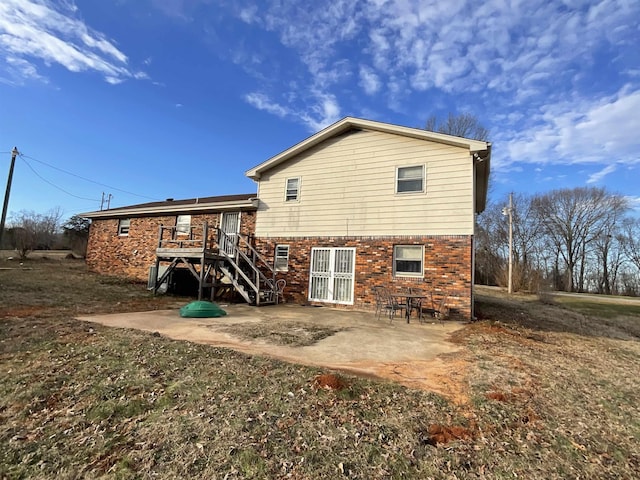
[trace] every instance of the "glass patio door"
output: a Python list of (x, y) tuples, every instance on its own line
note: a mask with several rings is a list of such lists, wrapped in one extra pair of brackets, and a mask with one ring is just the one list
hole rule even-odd
[(355, 260), (355, 248), (312, 248), (310, 272), (309, 300), (333, 303), (353, 304)]

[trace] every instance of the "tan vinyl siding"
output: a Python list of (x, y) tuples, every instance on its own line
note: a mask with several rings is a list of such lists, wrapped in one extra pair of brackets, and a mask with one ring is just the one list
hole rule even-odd
[[(260, 178), (259, 193), (260, 203), (256, 226), (256, 236), (335, 236), (412, 235), (464, 235), (473, 233), (473, 205), (472, 166), (469, 151), (465, 149), (387, 133), (364, 131), (356, 131), (333, 138), (268, 171)], [(426, 193), (395, 193), (396, 167), (425, 165), (426, 177)], [(299, 202), (284, 202), (286, 178), (301, 177)]]

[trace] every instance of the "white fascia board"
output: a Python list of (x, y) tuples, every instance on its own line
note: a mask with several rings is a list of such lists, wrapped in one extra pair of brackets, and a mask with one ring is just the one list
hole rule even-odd
[(155, 215), (165, 213), (177, 213), (202, 212), (211, 211), (215, 212), (242, 209), (253, 209), (258, 207), (258, 199), (254, 198), (247, 201), (190, 204), (157, 206), (155, 207), (123, 208), (83, 213), (79, 214), (80, 217), (91, 218), (112, 218), (134, 216)]

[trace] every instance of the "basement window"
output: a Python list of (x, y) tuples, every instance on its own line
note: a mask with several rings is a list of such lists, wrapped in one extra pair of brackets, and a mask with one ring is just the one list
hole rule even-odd
[(394, 265), (393, 263), (394, 276), (423, 277), (423, 269), (424, 247), (420, 245), (396, 245), (394, 248)]
[(121, 236), (127, 236), (129, 235), (130, 223), (130, 219), (126, 218), (128, 219), (120, 219), (118, 225), (118, 235)]
[(275, 258), (274, 267), (276, 271), (284, 272), (289, 270), (288, 269), (289, 245), (277, 245), (275, 252)]

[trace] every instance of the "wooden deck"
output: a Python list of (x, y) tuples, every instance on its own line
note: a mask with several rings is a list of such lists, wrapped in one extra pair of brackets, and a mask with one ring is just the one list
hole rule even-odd
[(171, 260), (176, 257), (192, 259), (200, 259), (204, 258), (205, 261), (214, 261), (223, 258), (219, 253), (217, 249), (203, 249), (202, 247), (192, 248), (166, 247), (156, 248), (156, 256), (161, 259), (166, 260)]

